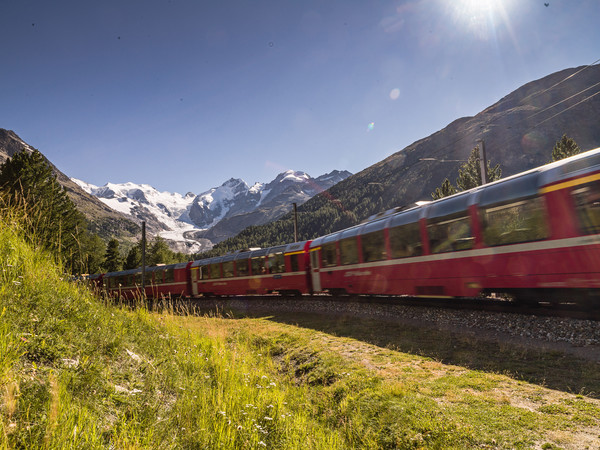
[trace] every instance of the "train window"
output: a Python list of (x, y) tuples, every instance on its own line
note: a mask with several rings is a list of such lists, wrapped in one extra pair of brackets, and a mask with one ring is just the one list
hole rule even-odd
[(210, 264), (210, 279), (216, 279), (221, 278), (221, 274), (220, 263), (212, 263), (214, 264)]
[(252, 273), (254, 275), (258, 275), (267, 273), (267, 269), (265, 265), (265, 259), (264, 255), (259, 257), (255, 257), (251, 259), (251, 263)]
[(385, 260), (387, 257), (386, 255), (385, 242), (383, 230), (381, 230), (361, 235), (363, 259), (366, 262)]
[(561, 170), (563, 174), (571, 174), (578, 171), (583, 170), (589, 171), (590, 167), (600, 165), (600, 154), (593, 154), (588, 156), (582, 157), (575, 160), (567, 163), (563, 165)]
[(464, 215), (457, 216), (449, 216), (438, 218), (428, 223), (427, 227), (431, 251), (433, 253), (439, 253), (466, 250), (472, 248), (474, 244), (474, 238), (472, 234), (469, 217)]
[(164, 279), (164, 271), (160, 271), (162, 270), (154, 272), (154, 280), (156, 284), (160, 284), (163, 283)]
[(503, 245), (515, 243), (533, 241), (548, 238), (548, 230), (544, 216), (543, 199), (537, 196), (532, 198), (522, 200), (505, 204), (482, 208), (482, 224), (483, 240), (486, 245), (490, 246)]
[(354, 264), (358, 263), (358, 247), (357, 240), (354, 236), (350, 238), (340, 240), (340, 252), (341, 264), (344, 265)]
[(227, 261), (222, 263), (223, 269), (223, 277), (228, 278), (233, 277), (234, 275), (234, 265), (233, 261)]
[(392, 258), (404, 258), (422, 255), (422, 246), (419, 225), (418, 221), (395, 227), (389, 229), (389, 235)]
[(164, 272), (164, 282), (167, 283), (174, 282), (175, 280), (174, 274), (174, 270), (172, 269), (166, 269)]
[(572, 193), (575, 202), (576, 212), (579, 221), (580, 231), (584, 234), (593, 234), (600, 233), (600, 182), (595, 182), (575, 189)]
[(289, 255), (290, 259), (290, 263), (291, 271), (293, 272), (297, 272), (301, 270), (300, 267), (300, 262), (299, 260), (300, 254), (293, 254)]
[(236, 261), (237, 273), (238, 276), (245, 276), (249, 275), (248, 259), (241, 259)]
[(516, 201), (525, 198), (530, 198), (537, 195), (540, 176), (539, 172), (535, 172), (529, 174), (490, 185), (484, 189), (478, 202), (480, 206), (489, 206), (503, 204)]
[(209, 275), (208, 266), (199, 266), (199, 280), (203, 280), (210, 279)]
[(270, 269), (270, 273), (281, 273), (285, 272), (285, 261), (283, 253), (278, 253), (274, 254), (269, 255), (268, 265)]
[(322, 259), (322, 263), (323, 267), (331, 267), (337, 265), (337, 259), (335, 242), (330, 242), (332, 243), (323, 244), (321, 250)]

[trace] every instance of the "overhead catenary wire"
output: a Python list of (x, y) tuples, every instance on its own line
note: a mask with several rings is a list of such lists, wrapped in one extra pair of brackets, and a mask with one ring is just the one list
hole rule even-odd
[[(529, 95), (519, 102), (523, 106), (523, 102), (528, 99), (530, 100), (535, 97), (551, 90), (584, 71), (600, 62), (600, 59), (598, 59), (592, 63), (587, 65), (574, 73), (567, 76), (558, 82), (547, 88)], [(587, 101), (599, 94), (600, 91), (597, 92), (568, 107), (545, 119), (525, 129), (524, 133), (531, 131), (542, 124), (554, 118)], [(582, 90), (531, 115), (527, 118), (532, 118), (557, 106), (591, 89), (600, 85), (600, 82), (597, 83)], [(455, 145), (468, 137), (466, 134), (438, 149), (437, 152), (442, 152), (447, 149), (454, 147)], [(504, 141), (504, 145), (507, 144), (522, 136), (514, 136)], [(484, 126), (494, 125), (495, 120), (491, 119)]]
[(560, 81), (549, 87), (541, 91), (536, 92), (531, 94), (527, 96), (521, 100), (520, 104), (523, 104), (526, 100), (529, 101), (530, 99), (543, 94), (553, 89), (558, 86), (564, 82), (577, 75), (584, 71), (600, 62), (600, 59), (597, 60), (585, 66), (581, 69), (574, 73), (566, 77)]
[(528, 117), (528, 119), (534, 117), (555, 107), (589, 90), (594, 88), (595, 87), (600, 85), (600, 82), (597, 83), (582, 90), (566, 98), (535, 113)]
[(573, 105), (565, 109), (542, 121), (531, 127), (532, 128), (534, 128), (556, 117), (577, 106), (585, 102), (599, 94), (600, 94), (600, 90), (595, 93), (585, 98)]

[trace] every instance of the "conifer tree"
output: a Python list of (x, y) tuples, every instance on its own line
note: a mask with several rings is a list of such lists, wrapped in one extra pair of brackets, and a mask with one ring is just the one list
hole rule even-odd
[[(458, 191), (467, 190), (482, 185), (482, 181), (480, 165), (480, 160), (479, 147), (474, 147), (467, 161), (459, 169), (459, 175), (456, 181), (456, 186)], [(498, 163), (496, 166), (492, 167), (488, 160), (486, 169), (487, 173), (487, 181), (492, 182), (501, 178), (501, 170)]]
[(147, 265), (154, 266), (160, 264), (170, 264), (175, 261), (174, 254), (170, 249), (167, 244), (165, 240), (159, 236), (157, 236), (154, 241), (149, 250), (147, 260)]
[(4, 162), (0, 168), (0, 193), (5, 204), (18, 214), (22, 221), (23, 227), (29, 239), (36, 244), (53, 251), (62, 258), (69, 269), (74, 270), (82, 269), (82, 241), (86, 228), (86, 222), (84, 217), (76, 208), (64, 189), (58, 182), (48, 162), (38, 150), (31, 151), (24, 149)]
[[(452, 185), (448, 179), (446, 178), (440, 187), (439, 187), (431, 194), (433, 199), (435, 200), (449, 196), (455, 193), (470, 189), (482, 185), (479, 148), (475, 147), (472, 151), (468, 159), (459, 169), (459, 174), (456, 183), (456, 187)], [(499, 165), (492, 167), (488, 160), (486, 171), (487, 181), (490, 182), (500, 179), (502, 172)]]
[(573, 139), (566, 136), (566, 134), (563, 134), (562, 138), (556, 142), (552, 152), (552, 158), (551, 162), (557, 161), (580, 153), (580, 148)]
[(442, 184), (441, 187), (436, 188), (436, 190), (431, 194), (433, 199), (435, 200), (443, 198), (454, 194), (457, 192), (455, 187), (451, 184), (447, 177)]
[(133, 269), (141, 267), (142, 261), (142, 248), (141, 250), (142, 244), (140, 240), (138, 243), (131, 248), (126, 257), (123, 268), (124, 270)]
[(123, 266), (123, 260), (120, 254), (119, 247), (119, 242), (115, 239), (111, 239), (108, 244), (104, 258), (104, 268), (107, 272), (111, 272), (120, 271)]
[(96, 234), (87, 233), (83, 235), (81, 244), (82, 252), (82, 258), (81, 267), (76, 266), (76, 272), (93, 274), (102, 272), (104, 260), (104, 256), (106, 251), (106, 246), (103, 240)]

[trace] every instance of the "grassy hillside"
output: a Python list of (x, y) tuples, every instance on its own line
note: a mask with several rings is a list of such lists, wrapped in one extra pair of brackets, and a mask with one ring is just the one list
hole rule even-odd
[(507, 376), (448, 365), (426, 358), (263, 318), (226, 318), (175, 314), (165, 309), (153, 312), (106, 304), (91, 295), (84, 287), (65, 280), (52, 258), (29, 247), (5, 220), (0, 225), (0, 448), (279, 448), (283, 449), (388, 448), (581, 448), (597, 446), (600, 441), (600, 402), (584, 395), (574, 395), (516, 381)]

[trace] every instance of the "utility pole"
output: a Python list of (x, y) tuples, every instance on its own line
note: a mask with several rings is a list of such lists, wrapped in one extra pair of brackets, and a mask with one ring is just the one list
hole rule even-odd
[(480, 166), (482, 185), (488, 184), (487, 183), (487, 161), (485, 148), (485, 144), (483, 139), (479, 139), (481, 140), (478, 140), (478, 144), (480, 156)]
[(295, 203), (293, 203), (294, 219), (294, 242), (297, 242), (298, 240), (298, 234), (297, 227), (298, 229), (297, 216), (297, 204)]

